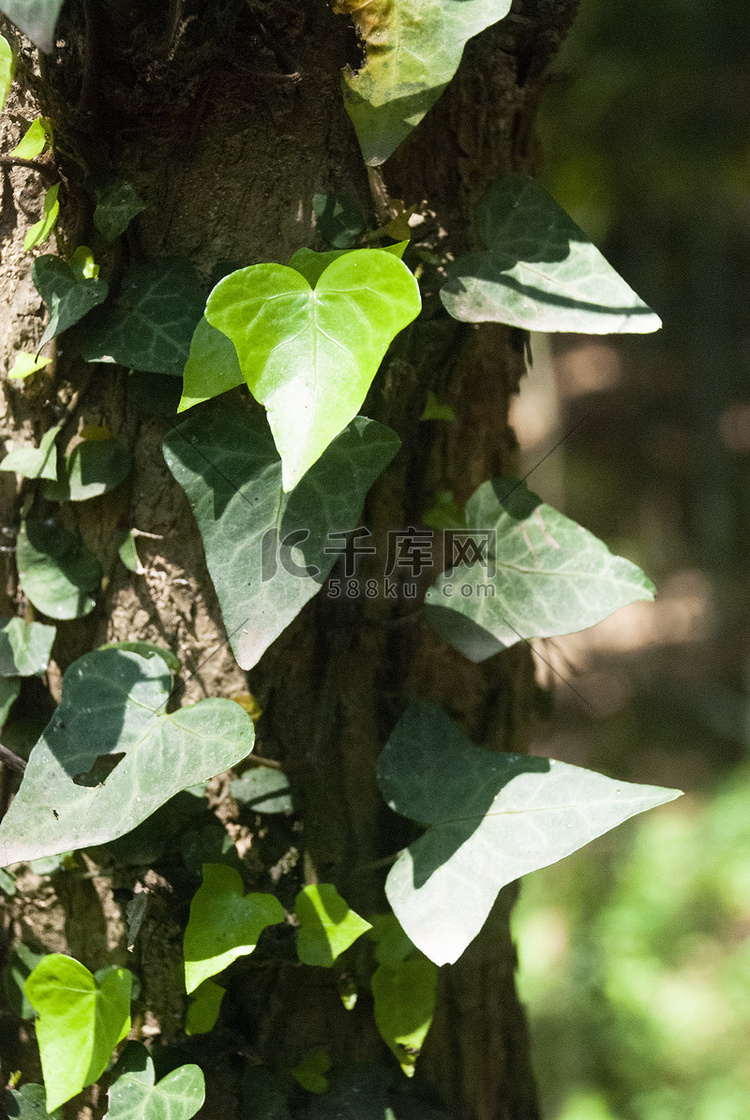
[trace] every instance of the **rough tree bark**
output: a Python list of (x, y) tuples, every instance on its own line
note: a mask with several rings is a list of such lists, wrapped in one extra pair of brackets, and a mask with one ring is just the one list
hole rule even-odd
[[(335, 188), (357, 199), (376, 224), (388, 219), (392, 197), (418, 206), (417, 242), (432, 253), (457, 255), (476, 243), (471, 218), (485, 185), (507, 172), (534, 170), (533, 117), (544, 73), (572, 18), (577, 0), (515, 0), (510, 16), (469, 44), (458, 75), (440, 101), (379, 175), (368, 178), (340, 94), (340, 68), (358, 58), (354, 34), (323, 0), (175, 0), (164, 6), (137, 0), (68, 0), (58, 29), (65, 46), (22, 83), (3, 121), (5, 152), (20, 132), (12, 114), (44, 113), (55, 121), (64, 191), (62, 233), (70, 247), (84, 237), (91, 209), (81, 185), (86, 170), (106, 165), (127, 176), (149, 205), (117, 252), (130, 259), (177, 253), (189, 256), (207, 276), (218, 262), (286, 261), (296, 248), (314, 243), (312, 193)], [(299, 823), (256, 824), (240, 818), (223, 778), (214, 782), (213, 802), (263, 888), (271, 867), (283, 902), (293, 898), (301, 878), (333, 882), (360, 913), (383, 909), (383, 859), (409, 839), (404, 825), (384, 810), (374, 782), (374, 760), (408, 699), (430, 697), (458, 719), (475, 741), (490, 748), (523, 751), (532, 674), (527, 650), (514, 650), (474, 667), (430, 633), (406, 602), (332, 600), (323, 590), (273, 646), (248, 682), (262, 709), (256, 751), (284, 763), (301, 793)], [(62, 344), (52, 371), (26, 388), (0, 384), (0, 433), (8, 448), (38, 439), (53, 421), (65, 418), (64, 440), (85, 423), (104, 423), (136, 456), (132, 484), (102, 498), (63, 508), (63, 518), (101, 559), (108, 579), (98, 606), (88, 618), (60, 625), (47, 686), (56, 700), (62, 673), (72, 660), (105, 641), (143, 639), (170, 646), (183, 660), (186, 701), (247, 691), (248, 681), (230, 655), (188, 502), (166, 469), (159, 444), (174, 420), (141, 407), (142, 377), (111, 366), (85, 367)], [(369, 497), (364, 518), (382, 544), (387, 530), (416, 524), (437, 490), (452, 490), (461, 502), (484, 480), (512, 467), (514, 443), (507, 407), (524, 369), (522, 347), (509, 329), (464, 327), (442, 312), (428, 268), (424, 316), (397, 340), (362, 411), (396, 429), (404, 448)], [(92, 853), (88, 875), (62, 872), (49, 881), (27, 873), (4, 919), (5, 945), (20, 936), (39, 949), (71, 952), (93, 970), (111, 962), (127, 963), (142, 980), (140, 1029), (178, 1041), (184, 1001), (176, 980), (187, 893), (168, 869), (106, 867), (106, 853)], [(413, 1111), (421, 1100), (459, 1120), (530, 1120), (537, 1115), (525, 1025), (513, 986), (515, 956), (507, 922), (514, 891), (504, 891), (484, 931), (456, 966), (443, 970), (438, 1011), (412, 1087), (397, 1108), (397, 1117), (439, 1114)], [(241, 1055), (287, 1074), (308, 1047), (330, 1044), (337, 1060), (388, 1062), (365, 995), (351, 1013), (343, 1008), (333, 975), (314, 969), (255, 967), (250, 962), (238, 975), (220, 1031), (191, 1041), (192, 1056), (206, 1065), (209, 1098), (201, 1116), (239, 1117), (236, 1084)], [(33, 287), (22, 235), (38, 213), (39, 183), (35, 171), (5, 168), (0, 219), (2, 250), (0, 361), (8, 369), (14, 349), (40, 338), (44, 309)], [(0, 473), (4, 576), (0, 589), (0, 615), (29, 613), (17, 586), (10, 548), (28, 490)], [(118, 904), (139, 882), (150, 891), (150, 911), (131, 954)], [(130, 574), (116, 560), (114, 529), (135, 527), (156, 536), (141, 539), (145, 576)], [(4, 1067), (35, 1075), (33, 1040), (10, 1042)], [(419, 421), (429, 389), (455, 409), (456, 425)], [(20, 715), (46, 714), (52, 703), (32, 681), (22, 696)], [(95, 1094), (66, 1106), (70, 1117), (98, 1107)]]

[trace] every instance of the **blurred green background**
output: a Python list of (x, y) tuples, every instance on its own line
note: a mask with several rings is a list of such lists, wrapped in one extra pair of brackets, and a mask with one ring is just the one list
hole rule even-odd
[(575, 336), (531, 339), (534, 361), (515, 411), (524, 471), (530, 471), (564, 433), (575, 430), (529, 477), (531, 487), (646, 569), (660, 588), (655, 605), (635, 604), (586, 634), (537, 645), (540, 680), (554, 697), (550, 710), (541, 710), (533, 750), (627, 779), (679, 787), (687, 796), (620, 828), (565, 861), (527, 878), (515, 921), (521, 956), (520, 988), (529, 1008), (545, 1120), (746, 1120), (750, 1115), (750, 660), (750, 7), (745, 0), (581, 0), (580, 16), (557, 64), (542, 106), (541, 137), (547, 186), (665, 323), (658, 335), (614, 340)]

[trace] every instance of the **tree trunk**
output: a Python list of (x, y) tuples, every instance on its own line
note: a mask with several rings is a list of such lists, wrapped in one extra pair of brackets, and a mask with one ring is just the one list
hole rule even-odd
[[(90, 204), (81, 187), (84, 168), (111, 167), (130, 180), (149, 205), (105, 264), (172, 254), (188, 255), (207, 276), (219, 262), (286, 261), (297, 248), (313, 243), (312, 194), (335, 189), (357, 200), (377, 225), (389, 219), (395, 197), (423, 217), (413, 236), (425, 253), (458, 255), (476, 244), (471, 215), (488, 183), (509, 172), (534, 169), (533, 116), (544, 72), (573, 16), (576, 0), (516, 0), (509, 17), (469, 43), (458, 75), (435, 107), (384, 167), (368, 177), (340, 94), (340, 68), (359, 57), (351, 28), (321, 0), (306, 3), (175, 0), (169, 5), (69, 0), (57, 31), (66, 44), (24, 87), (5, 116), (3, 151), (18, 138), (11, 112), (52, 117), (65, 185), (61, 225), (69, 249), (88, 236)], [(282, 762), (300, 793), (299, 822), (242, 824), (223, 778), (213, 782), (213, 805), (242, 849), (261, 889), (273, 870), (274, 888), (288, 907), (302, 881), (332, 881), (360, 914), (385, 910), (383, 863), (411, 837), (405, 822), (386, 811), (375, 784), (374, 763), (397, 717), (414, 696), (435, 700), (478, 742), (487, 748), (523, 752), (533, 670), (525, 647), (472, 666), (427, 629), (410, 599), (333, 598), (325, 586), (249, 675), (249, 688), (260, 703), (256, 753)], [(154, 414), (141, 404), (147, 377), (110, 366), (87, 366), (66, 351), (63, 339), (52, 372), (29, 385), (2, 382), (0, 432), (9, 447), (31, 442), (64, 417), (63, 443), (84, 423), (102, 423), (136, 456), (133, 483), (104, 497), (62, 507), (61, 517), (103, 562), (107, 586), (91, 616), (59, 625), (48, 686), (57, 700), (61, 674), (73, 660), (105, 641), (144, 639), (168, 646), (183, 661), (184, 702), (248, 691), (248, 679), (231, 657), (192, 513), (163, 461), (160, 444), (174, 417)], [(499, 326), (466, 327), (448, 318), (437, 297), (440, 275), (425, 264), (425, 313), (393, 345), (362, 412), (395, 428), (404, 448), (369, 496), (363, 519), (378, 545), (377, 560), (357, 571), (358, 580), (381, 579), (388, 532), (415, 526), (440, 490), (463, 502), (483, 480), (513, 468), (514, 440), (507, 422), (509, 400), (524, 369), (521, 341)], [(21, 937), (38, 949), (70, 952), (93, 970), (111, 962), (127, 964), (142, 980), (140, 1029), (179, 1042), (184, 1000), (176, 981), (188, 893), (165, 869), (101, 867), (107, 857), (93, 852), (86, 875), (60, 871), (50, 881), (28, 873), (6, 917), (6, 943)], [(514, 891), (504, 890), (483, 932), (456, 965), (442, 970), (438, 1010), (412, 1085), (395, 1092), (397, 1118), (448, 1114), (456, 1120), (529, 1120), (537, 1115), (525, 1024), (512, 984), (515, 956), (507, 922)], [(367, 1061), (395, 1068), (374, 1028), (371, 1002), (363, 991), (353, 1012), (343, 1009), (336, 970), (253, 967), (251, 957), (228, 997), (220, 1030), (187, 1043), (208, 1074), (206, 1117), (236, 1118), (238, 1054), (286, 1076), (310, 1047), (329, 1046), (336, 1062)], [(38, 173), (17, 166), (4, 172), (1, 358), (11, 366), (13, 347), (33, 345), (41, 335), (43, 306), (32, 285), (22, 239), (39, 203)], [(0, 473), (0, 511), (6, 568), (0, 614), (28, 614), (7, 548), (30, 488)], [(118, 904), (140, 880), (152, 904), (131, 953)], [(134, 527), (155, 536), (139, 539), (145, 575), (133, 575), (117, 561), (115, 530)], [(15, 711), (16, 736), (50, 705), (31, 681)], [(458, 422), (420, 421), (428, 389), (453, 408)], [(32, 1043), (11, 1047), (10, 1066), (38, 1078)], [(67, 1106), (69, 1115), (83, 1115), (83, 1097)], [(418, 577), (423, 593), (435, 568)], [(34, 516), (50, 512), (37, 498)]]

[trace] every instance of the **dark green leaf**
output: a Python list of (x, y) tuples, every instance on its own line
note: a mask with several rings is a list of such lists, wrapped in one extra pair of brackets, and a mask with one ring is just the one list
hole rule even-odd
[(285, 775), (280, 771), (262, 766), (258, 766), (248, 771), (240, 778), (232, 781), (230, 791), (233, 798), (240, 804), (255, 812), (262, 813), (281, 813), (290, 812), (293, 808), (290, 783)]
[(214, 822), (200, 828), (188, 830), (180, 837), (180, 850), (185, 867), (197, 877), (201, 877), (204, 864), (211, 863), (219, 863), (232, 867), (239, 872), (243, 869), (235, 843), (222, 825), (216, 822), (214, 817)]
[(488, 250), (460, 257), (449, 269), (449, 280), (439, 295), (452, 317), (469, 322), (498, 321), (530, 330), (579, 332), (591, 334), (642, 333), (658, 330), (662, 323), (612, 267), (538, 181), (523, 177), (510, 177), (494, 185), (480, 205), (480, 231)]
[(109, 1090), (109, 1109), (106, 1120), (190, 1120), (203, 1105), (205, 1097), (205, 1083), (203, 1073), (196, 1064), (181, 1065), (156, 1082), (153, 1060), (144, 1046), (131, 1040), (114, 1070), (115, 1079)]
[(145, 658), (126, 650), (112, 649), (91, 652), (72, 664), (64, 676), (62, 701), (30, 756), (21, 787), (0, 826), (0, 861), (5, 864), (104, 843), (128, 833), (176, 793), (220, 773), (247, 756), (254, 742), (253, 723), (240, 706), (228, 700), (210, 699), (168, 714), (163, 710), (171, 691), (172, 677), (161, 656)]
[(112, 306), (104, 308), (96, 323), (87, 324), (78, 339), (79, 350), (86, 361), (114, 362), (139, 371), (181, 376), (188, 357), (192, 336), (203, 314), (205, 295), (198, 273), (189, 261), (175, 257), (153, 261), (133, 267), (124, 279), (121, 292)]
[(295, 911), (299, 926), (297, 941), (297, 950), (300, 961), (309, 965), (331, 967), (340, 954), (372, 926), (351, 909), (332, 884), (323, 883), (306, 886), (298, 893), (295, 903)]
[(345, 71), (345, 105), (354, 125), (366, 163), (373, 166), (383, 163), (436, 101), (457, 69), (467, 40), (506, 15), (510, 7), (510, 0), (400, 0), (374, 0), (364, 5), (359, 0), (337, 0), (336, 11), (350, 13), (366, 49), (365, 65), (355, 73), (349, 68)]
[(93, 218), (96, 229), (109, 241), (113, 241), (123, 233), (135, 216), (146, 209), (146, 205), (138, 195), (131, 183), (123, 179), (116, 179), (97, 191), (97, 201)]
[[(35, 1012), (25, 995), (24, 986), (26, 981), (33, 970), (47, 954), (34, 952), (22, 942), (17, 942), (9, 955), (3, 973), (3, 989), (9, 1008), (19, 1017), (25, 1020), (32, 1020), (35, 1016)], [(4, 875), (13, 878), (8, 871), (3, 871)]]
[(20, 677), (0, 677), (0, 731), (1, 731), (8, 717), (11, 708), (20, 693)]
[(9, 1120), (62, 1120), (62, 1110), (56, 1109), (48, 1114), (45, 1104), (45, 1091), (43, 1085), (27, 1083), (20, 1090), (10, 1089), (4, 1094), (3, 1104)]
[(44, 488), (44, 498), (53, 501), (82, 501), (101, 496), (121, 484), (132, 470), (132, 457), (129, 451), (110, 440), (87, 440), (75, 445), (65, 458), (64, 469), (56, 482), (48, 483)]
[(291, 1074), (300, 1085), (310, 1093), (324, 1093), (328, 1087), (328, 1079), (326, 1075), (331, 1067), (331, 1058), (327, 1048), (323, 1047), (315, 1047), (305, 1053), (295, 1068), (291, 1070)]
[(480, 661), (524, 639), (553, 636), (580, 631), (599, 622), (620, 607), (639, 599), (652, 600), (655, 590), (650, 580), (631, 561), (612, 555), (602, 541), (542, 501), (521, 482), (508, 478), (484, 482), (466, 505), (467, 535), (483, 548), (484, 559), (440, 576), (426, 594), (426, 617), (438, 633), (472, 661)]
[(7, 471), (14, 471), (28, 478), (35, 479), (40, 478), (54, 481), (57, 476), (57, 452), (55, 441), (61, 426), (59, 425), (48, 430), (41, 439), (39, 448), (20, 448), (7, 454), (0, 464), (0, 470)]
[(192, 337), (188, 359), (184, 367), (182, 396), (177, 411), (181, 412), (244, 383), (244, 378), (240, 369), (239, 360), (233, 343), (225, 334), (213, 327), (202, 316)]
[(354, 246), (365, 228), (365, 219), (358, 205), (346, 197), (335, 193), (318, 193), (313, 196), (312, 204), (317, 228), (325, 240), (336, 249), (348, 249)]
[(441, 710), (425, 702), (414, 702), (399, 721), (378, 761), (378, 785), (391, 809), (426, 826), (428, 831), (400, 855), (387, 877), (386, 894), (396, 916), (413, 943), (438, 965), (454, 962), (481, 929), (501, 887), (527, 873), (557, 861), (636, 814), (679, 797), (679, 791), (622, 782), (555, 760), (485, 751), (475, 746)]
[(32, 279), (49, 312), (49, 320), (39, 343), (39, 350), (47, 342), (72, 326), (80, 320), (90, 311), (106, 299), (109, 285), (103, 279), (82, 277), (62, 258), (52, 255), (43, 255), (35, 258), (32, 267)]
[(261, 1066), (250, 1066), (243, 1072), (240, 1089), (242, 1104), (242, 1114), (245, 1120), (291, 1120), (283, 1087), (269, 1069)]
[(334, 1071), (330, 1078), (330, 1085), (326, 1092), (316, 1095), (310, 1102), (307, 1114), (308, 1120), (395, 1120), (388, 1104), (389, 1073), (383, 1067), (364, 1063), (352, 1063)]
[(188, 420), (168, 434), (163, 445), (169, 469), (186, 492), (200, 528), (209, 570), (220, 602), (224, 623), (236, 658), (243, 668), (249, 669), (327, 580), (343, 537), (330, 541), (327, 534), (344, 534), (355, 527), (367, 491), (397, 451), (400, 442), (391, 430), (361, 416), (352, 421), (291, 493), (283, 493), (281, 464), (263, 415), (218, 407)]
[(1, 0), (0, 11), (4, 14), (44, 53), (52, 53), (55, 48), (55, 27), (64, 0)]
[(22, 523), (17, 542), (17, 564), (21, 588), (32, 604), (49, 617), (63, 620), (83, 617), (93, 609), (95, 602), (92, 594), (100, 588), (101, 570), (97, 560), (84, 546), (79, 539), (57, 525), (39, 521), (27, 521)]
[(14, 618), (7, 621), (0, 620), (0, 677), (4, 677), (41, 675), (47, 670), (52, 646), (56, 632), (55, 627), (35, 622), (27, 622), (20, 618)]
[(172, 673), (180, 672), (181, 663), (178, 657), (171, 651), (167, 649), (146, 641), (139, 641), (127, 642), (111, 642), (101, 646), (100, 650), (117, 649), (135, 653), (142, 657), (147, 659), (157, 656), (161, 658)]

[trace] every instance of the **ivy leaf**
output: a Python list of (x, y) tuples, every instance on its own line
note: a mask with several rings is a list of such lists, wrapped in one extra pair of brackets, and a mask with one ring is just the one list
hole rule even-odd
[(126, 275), (120, 294), (111, 306), (104, 308), (96, 323), (88, 325), (82, 332), (78, 342), (81, 355), (86, 361), (114, 362), (141, 371), (181, 376), (195, 329), (203, 314), (205, 295), (199, 275), (190, 262), (182, 258), (174, 257), (152, 261), (136, 266)]
[(3, 36), (0, 36), (0, 110), (4, 105), (11, 88), (15, 72), (15, 59), (9, 43)]
[(108, 1092), (109, 1106), (106, 1120), (190, 1120), (203, 1105), (205, 1098), (205, 1080), (201, 1070), (196, 1064), (185, 1064), (173, 1070), (156, 1083), (154, 1063), (145, 1046), (131, 1040), (114, 1069), (115, 1079)]
[(49, 121), (44, 118), (38, 118), (32, 122), (17, 146), (11, 151), (10, 155), (16, 157), (29, 160), (33, 160), (43, 152), (48, 140), (52, 143), (52, 129)]
[[(314, 289), (324, 272), (332, 262), (348, 254), (351, 250), (339, 249), (323, 252), (319, 252), (303, 246), (293, 254), (289, 261), (289, 267), (294, 269), (307, 279), (310, 286)], [(379, 252), (387, 252), (401, 260), (409, 243), (407, 239), (377, 250)]]
[(128, 476), (132, 469), (132, 457), (129, 451), (111, 440), (90, 439), (78, 442), (65, 458), (63, 474), (56, 482), (45, 485), (43, 493), (46, 500), (59, 501), (82, 501), (100, 496), (119, 486)]
[(146, 209), (146, 205), (137, 193), (131, 183), (121, 178), (116, 178), (96, 191), (97, 201), (93, 217), (94, 227), (109, 241), (113, 241), (125, 231), (134, 217)]
[(398, 722), (378, 760), (377, 777), (382, 794), (392, 810), (425, 826), (428, 831), (399, 856), (386, 881), (387, 898), (410, 940), (436, 964), (453, 963), (479, 932), (501, 887), (525, 874), (558, 861), (634, 815), (679, 797), (680, 791), (620, 782), (578, 767), (548, 759), (488, 752), (475, 746), (441, 710), (425, 702), (415, 702)]
[(11, 1088), (6, 1091), (3, 1102), (4, 1108), (9, 1120), (51, 1120), (63, 1120), (63, 1113), (58, 1108), (48, 1114), (45, 1104), (46, 1095), (43, 1085), (27, 1083), (18, 1090)]
[(21, 352), (17, 354), (13, 367), (8, 372), (8, 377), (12, 379), (21, 380), (42, 369), (51, 362), (51, 357), (38, 357), (31, 353), (27, 352)]
[(331, 967), (340, 954), (372, 926), (351, 909), (332, 884), (324, 883), (304, 887), (298, 894), (295, 903), (295, 912), (300, 926), (297, 939), (297, 950), (300, 961), (305, 964), (326, 967)]
[(440, 576), (428, 591), (425, 600), (426, 617), (436, 631), (469, 659), (477, 663), (523, 639), (547, 637), (580, 631), (600, 621), (620, 607), (640, 599), (653, 600), (655, 589), (649, 578), (629, 560), (613, 555), (602, 541), (545, 503), (521, 482), (508, 478), (483, 482), (466, 505), (467, 531), (458, 531), (457, 537), (473, 540), (485, 557), (469, 566), (462, 565)]
[[(208, 565), (233, 651), (241, 667), (249, 670), (320, 588), (332, 569), (343, 535), (355, 527), (367, 492), (397, 451), (400, 442), (390, 429), (358, 416), (333, 443), (290, 495), (282, 490), (282, 467), (263, 415), (218, 406), (199, 417), (190, 418), (166, 436), (163, 452), (172, 474), (186, 492), (200, 529)], [(339, 543), (329, 541), (328, 534), (336, 534)]]
[(218, 1019), (223, 998), (227, 990), (210, 979), (206, 979), (197, 988), (187, 1010), (185, 1028), (186, 1035), (204, 1034), (212, 1030)]
[(24, 241), (24, 249), (27, 251), (44, 242), (48, 239), (53, 230), (59, 215), (59, 208), (58, 195), (60, 184), (56, 183), (46, 191), (43, 203), (43, 215), (39, 222), (35, 223), (26, 233)]
[(179, 413), (240, 385), (245, 384), (235, 348), (231, 340), (224, 334), (211, 326), (203, 316), (198, 323), (191, 340), (189, 354), (183, 373), (183, 393), (177, 409)]
[(325, 240), (336, 249), (347, 249), (352, 248), (365, 229), (365, 219), (358, 205), (345, 196), (334, 193), (318, 193), (313, 196), (312, 206), (317, 228)]
[(57, 459), (55, 441), (61, 429), (60, 424), (48, 430), (41, 439), (39, 448), (20, 448), (8, 454), (0, 464), (0, 471), (13, 471), (26, 477), (32, 479), (40, 478), (54, 481), (57, 476)]
[(52, 954), (45, 957), (25, 981), (25, 994), (39, 1015), (36, 1030), (46, 1091), (46, 1108), (51, 1111), (97, 1080), (103, 1072), (115, 1047), (129, 1031), (132, 975), (126, 968), (111, 968), (92, 975), (86, 967), (70, 957), (62, 954)]
[(417, 282), (407, 267), (390, 252), (368, 249), (347, 252), (331, 261), (313, 287), (296, 268), (274, 264), (255, 265), (230, 274), (215, 287), (206, 304), (206, 319), (234, 342), (241, 369), (252, 395), (267, 408), (272, 432), (283, 463), (283, 490), (290, 491), (359, 410), (391, 339), (418, 315), (421, 304)]
[(0, 677), (27, 676), (40, 676), (47, 670), (52, 646), (56, 632), (56, 627), (33, 621), (29, 622), (17, 617), (4, 622), (0, 619)]
[(290, 812), (293, 808), (290, 783), (287, 777), (279, 771), (262, 766), (258, 766), (244, 774), (241, 778), (232, 781), (230, 791), (233, 798), (240, 804), (257, 813), (281, 813)]
[(461, 256), (449, 269), (449, 279), (440, 292), (443, 304), (454, 318), (468, 322), (497, 321), (530, 330), (583, 332), (588, 334), (643, 333), (659, 330), (661, 322), (657, 315), (643, 302), (538, 181), (524, 177), (508, 177), (492, 187), (480, 204), (479, 225), (487, 250)]
[(203, 882), (192, 901), (184, 943), (186, 989), (189, 995), (206, 979), (224, 970), (238, 957), (252, 953), (262, 932), (267, 926), (283, 922), (285, 918), (283, 907), (276, 897), (270, 894), (252, 893), (245, 895), (239, 871), (225, 865), (206, 863), (203, 869)]
[(415, 1071), (417, 1059), (434, 1017), (439, 969), (435, 963), (421, 954), (392, 965), (380, 964), (372, 976), (371, 985), (374, 1002), (374, 1016), (379, 1033), (397, 1059), (405, 1076), (412, 1077)]
[(77, 273), (71, 265), (55, 255), (43, 255), (35, 259), (32, 266), (32, 279), (49, 312), (49, 320), (39, 344), (39, 350), (47, 342), (72, 326), (107, 298), (108, 283), (97, 277), (89, 279)]
[(236, 703), (212, 698), (167, 714), (164, 709), (171, 692), (171, 675), (161, 656), (143, 657), (120, 648), (92, 651), (72, 664), (64, 675), (62, 701), (31, 753), (19, 791), (0, 826), (0, 861), (4, 865), (108, 842), (129, 832), (175, 794), (228, 769), (251, 752), (254, 736), (253, 723)]
[(83, 617), (93, 610), (95, 603), (93, 595), (101, 585), (101, 569), (97, 560), (85, 547), (80, 539), (54, 523), (28, 520), (22, 523), (18, 536), (16, 555), (20, 585), (26, 596), (35, 607), (51, 618), (65, 620)]
[(55, 48), (55, 27), (64, 0), (2, 0), (0, 11), (10, 19), (28, 39), (44, 53), (52, 53)]
[(310, 1093), (324, 1093), (328, 1087), (328, 1079), (326, 1075), (330, 1069), (332, 1064), (331, 1058), (327, 1048), (323, 1047), (315, 1047), (305, 1053), (296, 1067), (291, 1070), (291, 1074), (300, 1085)]
[(0, 732), (8, 718), (10, 710), (18, 697), (20, 693), (20, 677), (6, 676), (0, 678)]
[(336, 0), (334, 10), (351, 16), (366, 49), (365, 64), (356, 74), (348, 66), (344, 73), (345, 105), (354, 125), (366, 163), (371, 166), (383, 163), (419, 122), (438, 98), (457, 70), (466, 42), (485, 28), (503, 18), (510, 8), (510, 0), (383, 0), (363, 4), (358, 0)]

